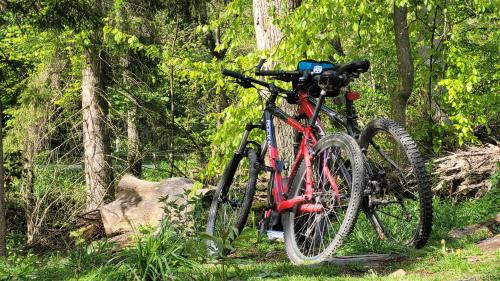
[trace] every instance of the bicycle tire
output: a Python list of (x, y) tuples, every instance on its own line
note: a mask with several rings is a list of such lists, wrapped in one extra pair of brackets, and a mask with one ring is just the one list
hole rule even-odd
[[(220, 238), (221, 231), (227, 231), (235, 228), (237, 231), (235, 239), (242, 231), (246, 223), (251, 207), (256, 186), (258, 171), (256, 166), (257, 160), (256, 152), (252, 149), (247, 149), (245, 153), (240, 155), (236, 154), (232, 157), (225, 169), (213, 198), (209, 212), (206, 231), (208, 235), (216, 238)], [(245, 186), (237, 186), (234, 182), (234, 178), (239, 168), (243, 168), (241, 164), (245, 158), (248, 159), (248, 170), (244, 170), (242, 174), (248, 174), (248, 180)], [(220, 251), (229, 252), (229, 249), (220, 249), (217, 245), (214, 240), (207, 239), (206, 243), (209, 253), (213, 254), (216, 252), (223, 253)], [(234, 215), (233, 220), (222, 220), (218, 212), (227, 207), (229, 206)], [(229, 202), (228, 196), (232, 191), (234, 195), (243, 195), (240, 203), (241, 205), (234, 208), (234, 202)]]
[[(399, 148), (394, 149), (391, 151), (400, 151), (397, 157), (400, 164), (403, 160), (403, 152), (409, 162), (407, 167), (394, 166), (379, 152), (381, 159), (386, 159), (385, 165), (378, 164), (377, 169), (383, 168), (388, 165), (393, 168), (385, 170), (387, 191), (385, 198), (390, 202), (390, 197), (396, 197), (398, 201), (405, 197), (414, 197), (418, 193), (419, 218), (415, 228), (406, 239), (403, 235), (405, 231), (404, 227), (413, 227), (406, 212), (404, 219), (399, 223), (395, 222), (393, 234), (384, 223), (394, 221), (387, 213), (383, 213), (378, 206), (374, 207), (364, 208), (368, 218), (372, 216), (381, 215), (373, 218), (380, 221), (380, 217), (384, 217), (386, 222), (378, 221), (382, 224), (381, 230), (385, 232), (382, 238), (388, 237), (395, 242), (419, 248), (423, 247), (426, 243), (431, 233), (433, 216), (431, 182), (430, 177), (425, 168), (425, 162), (418, 150), (416, 144), (403, 127), (394, 121), (382, 118), (371, 121), (363, 130), (358, 138), (358, 142), (361, 148), (366, 154), (369, 164), (377, 154), (370, 151), (377, 151), (376, 144), (374, 139), (378, 134), (381, 138), (383, 133), (387, 133), (386, 143), (397, 143)], [(403, 175), (404, 179), (395, 185), (388, 180), (394, 179), (394, 174)], [(416, 183), (417, 193), (414, 194), (407, 188), (412, 181)], [(415, 180), (411, 181), (411, 174), (407, 172), (401, 173), (405, 167), (414, 175)], [(409, 205), (406, 207), (401, 207), (402, 211), (407, 212), (414, 206)], [(409, 185), (396, 187), (401, 183)], [(387, 158), (389, 152), (385, 151), (384, 154)], [(401, 193), (399, 187), (403, 188)], [(415, 198), (411, 198), (415, 202)], [(400, 170), (396, 172), (393, 170)]]
[[(362, 198), (362, 192), (366, 183), (365, 168), (361, 152), (355, 140), (350, 136), (344, 133), (337, 133), (323, 137), (313, 148), (316, 157), (312, 160), (314, 164), (325, 160), (319, 160), (325, 151), (329, 154), (328, 149), (337, 148), (342, 150), (348, 158), (348, 160), (351, 170), (349, 174), (351, 183), (347, 188), (349, 195), (344, 197), (348, 201), (345, 215), (341, 222), (337, 217), (339, 223), (339, 227), (331, 241), (323, 249), (319, 249), (318, 253), (309, 254), (310, 249), (305, 254), (305, 248), (301, 246), (306, 244), (309, 238), (313, 246), (316, 245), (317, 239), (319, 234), (321, 239), (328, 234), (330, 230), (330, 226), (325, 227), (324, 224), (327, 218), (329, 222), (329, 215), (333, 215), (338, 216), (333, 206), (329, 209), (325, 202), (321, 203), (325, 205), (325, 211), (320, 214), (311, 214), (309, 218), (305, 218), (306, 223), (313, 223), (317, 221), (321, 230), (317, 231), (318, 225), (312, 227), (316, 228), (313, 237), (309, 237), (303, 238), (303, 232), (307, 234), (308, 230), (302, 230), (304, 223), (300, 221), (305, 219), (298, 212), (298, 207), (295, 207), (291, 210), (283, 214), (283, 219), (285, 244), (285, 248), (290, 261), (295, 264), (300, 264), (319, 263), (325, 259), (341, 245), (344, 239), (352, 230), (356, 221)], [(293, 198), (299, 194), (303, 188), (306, 178), (306, 164), (303, 160), (296, 174), (291, 181), (288, 198)], [(319, 186), (321, 181), (315, 179)], [(313, 222), (309, 222), (314, 215)], [(321, 247), (321, 241), (317, 246)]]

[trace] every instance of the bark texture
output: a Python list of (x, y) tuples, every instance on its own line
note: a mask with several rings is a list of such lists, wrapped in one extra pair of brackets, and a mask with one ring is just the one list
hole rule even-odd
[(100, 206), (103, 202), (106, 196), (111, 193), (111, 171), (109, 163), (110, 142), (106, 126), (106, 118), (108, 114), (108, 105), (105, 99), (105, 91), (104, 74), (99, 57), (98, 51), (94, 48), (90, 48), (85, 51), (86, 63), (82, 71), (82, 111), (85, 178), (87, 188), (86, 203), (86, 208), (88, 211), (93, 210)]
[[(255, 27), (257, 50), (268, 50), (278, 45), (283, 36), (282, 32), (274, 25), (272, 23), (272, 18), (269, 12), (272, 8), (274, 10), (276, 15), (279, 16), (291, 11), (300, 5), (301, 1), (299, 0), (290, 0), (286, 1), (276, 0), (254, 0), (253, 5), (254, 27)], [(275, 118), (274, 120), (277, 144), (280, 150), (280, 156), (282, 160), (290, 166), (293, 161), (293, 142), (294, 130), (289, 126)], [(288, 104), (285, 100), (282, 100), (280, 107), (288, 114), (293, 116), (296, 112), (296, 106)]]
[(3, 110), (1, 100), (0, 103), (0, 256), (7, 256), (6, 243), (6, 218), (5, 195), (4, 174), (3, 155), (3, 137), (2, 132), (3, 124)]
[(43, 106), (39, 107), (32, 105), (27, 113), (31, 115), (33, 119), (26, 128), (23, 149), (23, 157), (24, 161), (23, 166), (23, 173), (22, 196), (25, 205), (26, 221), (26, 230), (27, 244), (32, 244), (41, 234), (41, 227), (43, 219), (40, 218), (39, 213), (40, 203), (35, 201), (34, 195), (35, 177), (35, 172), (34, 172), (36, 157), (46, 143), (47, 139), (47, 133), (46, 129), (49, 118), (49, 112), (55, 110), (48, 104), (44, 104)]
[(140, 145), (140, 137), (138, 125), (137, 101), (131, 92), (132, 85), (134, 84), (131, 71), (129, 69), (130, 64), (129, 55), (125, 54), (121, 60), (121, 64), (123, 68), (122, 77), (123, 82), (123, 86), (126, 90), (128, 99), (129, 99), (127, 115), (127, 127), (128, 149), (127, 155), (128, 169), (130, 173), (137, 177), (140, 177), (142, 172), (142, 161)]
[(407, 7), (405, 6), (399, 7), (395, 5), (394, 8), (394, 21), (395, 41), (398, 65), (398, 82), (396, 90), (391, 94), (391, 108), (392, 118), (397, 122), (406, 127), (406, 109), (408, 100), (412, 92), (414, 77), (414, 71), (411, 52), (411, 47), (409, 37), (409, 33), (407, 19)]
[(128, 147), (128, 151), (127, 158), (129, 167), (129, 171), (136, 177), (140, 177), (142, 172), (142, 166), (140, 146), (140, 139), (139, 132), (137, 124), (137, 108), (134, 102), (131, 102), (129, 106), (127, 117), (127, 125)]

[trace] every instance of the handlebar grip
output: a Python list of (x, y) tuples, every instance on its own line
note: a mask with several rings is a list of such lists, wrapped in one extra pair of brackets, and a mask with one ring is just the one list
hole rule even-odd
[(238, 79), (242, 80), (246, 80), (246, 76), (240, 73), (229, 70), (224, 68), (223, 70), (222, 68), (222, 74), (228, 76)]
[(257, 70), (255, 74), (261, 76), (277, 76), (282, 74), (281, 71), (269, 70), (259, 70), (258, 72)]
[(369, 69), (370, 65), (370, 62), (367, 60), (361, 60), (357, 61), (354, 61), (340, 66), (337, 70), (337, 72), (341, 74), (345, 72), (365, 72)]

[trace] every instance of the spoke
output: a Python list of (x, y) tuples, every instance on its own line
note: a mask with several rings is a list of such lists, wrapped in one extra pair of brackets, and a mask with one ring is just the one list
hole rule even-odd
[(376, 212), (378, 212), (394, 218), (399, 220), (407, 222), (407, 220), (403, 218), (401, 218), (391, 214), (385, 212), (377, 209)]

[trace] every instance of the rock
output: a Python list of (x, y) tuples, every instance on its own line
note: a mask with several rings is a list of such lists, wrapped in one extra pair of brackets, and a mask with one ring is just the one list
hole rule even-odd
[(467, 257), (467, 260), (472, 263), (478, 262), (479, 261), (479, 257), (477, 256), (471, 256)]
[(406, 271), (402, 269), (399, 269), (395, 271), (389, 275), (389, 276), (397, 278), (401, 278), (405, 276), (406, 276)]
[(483, 240), (478, 243), (478, 247), (484, 251), (495, 251), (499, 249), (500, 249), (500, 234), (497, 234), (496, 236)]
[(448, 236), (453, 239), (460, 239), (469, 236), (478, 234), (479, 235), (484, 235), (487, 237), (492, 237), (494, 232), (493, 229), (498, 227), (500, 224), (500, 213), (497, 216), (486, 221), (476, 224), (471, 225), (461, 229), (454, 229), (449, 232)]
[(490, 237), (493, 235), (489, 228), (485, 226), (481, 226), (477, 224), (475, 224), (463, 229), (454, 229), (449, 232), (448, 236), (453, 239), (460, 239), (467, 236), (478, 235), (485, 235), (486, 237)]
[[(159, 182), (150, 182), (138, 179), (130, 175), (125, 175), (120, 181), (117, 186), (116, 199), (112, 202), (99, 208), (106, 236), (111, 237), (126, 233), (133, 233), (138, 227), (148, 225), (154, 228), (158, 226), (165, 214), (166, 205), (173, 204), (177, 206), (183, 206), (181, 212), (167, 207), (170, 211), (171, 220), (180, 220), (189, 208), (187, 200), (187, 195), (192, 188), (194, 183), (192, 180), (181, 178), (172, 178)], [(167, 198), (165, 202), (161, 202), (163, 198)], [(119, 241), (123, 241), (124, 237), (120, 237)]]

